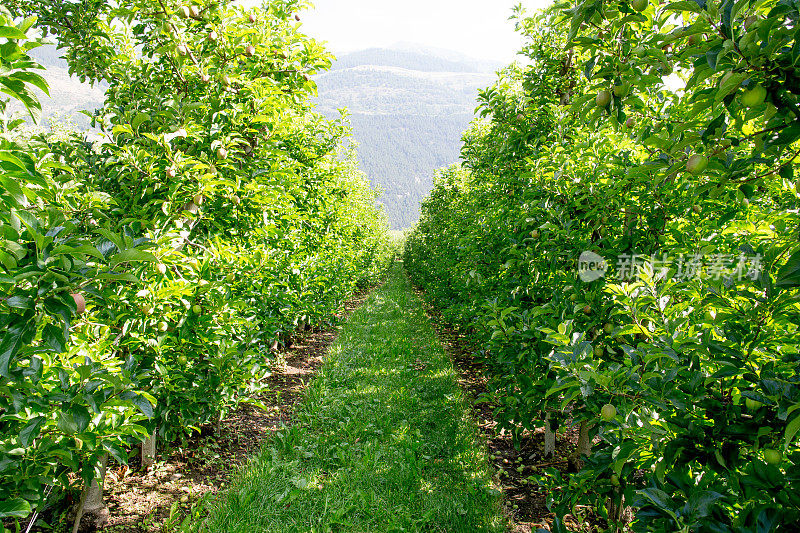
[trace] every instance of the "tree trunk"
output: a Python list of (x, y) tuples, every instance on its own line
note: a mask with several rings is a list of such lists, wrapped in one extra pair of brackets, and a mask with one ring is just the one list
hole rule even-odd
[(103, 503), (103, 486), (108, 460), (108, 454), (105, 454), (101, 459), (99, 471), (99, 476), (94, 479), (89, 486), (84, 488), (74, 522), (72, 533), (77, 533), (80, 531), (93, 531), (103, 528), (108, 521), (109, 513), (107, 506)]
[(552, 426), (550, 420), (552, 415), (548, 412), (545, 418), (545, 427), (544, 450), (544, 457), (551, 457), (555, 455), (555, 433), (552, 429)]
[(143, 441), (141, 445), (141, 458), (142, 468), (146, 470), (154, 465), (156, 457), (156, 451), (157, 429), (154, 429), (153, 434)]
[(589, 437), (589, 432), (592, 427), (585, 420), (580, 422), (579, 432), (578, 451), (579, 455), (583, 456), (587, 456), (591, 454), (592, 445), (592, 441)]

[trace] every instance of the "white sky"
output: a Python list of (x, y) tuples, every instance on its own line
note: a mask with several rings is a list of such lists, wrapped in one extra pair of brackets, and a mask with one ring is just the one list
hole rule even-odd
[[(523, 43), (514, 29), (514, 23), (508, 20), (515, 5), (522, 3), (529, 12), (549, 4), (552, 0), (314, 0), (316, 9), (303, 13), (303, 32), (321, 41), (327, 41), (330, 50), (338, 54), (373, 47), (386, 47), (402, 41), (457, 51), (475, 58), (511, 62)], [(243, 0), (243, 4), (260, 6), (261, 0)]]

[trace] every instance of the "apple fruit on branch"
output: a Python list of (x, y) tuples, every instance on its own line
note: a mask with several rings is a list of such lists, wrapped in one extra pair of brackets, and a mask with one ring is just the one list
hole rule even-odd
[(699, 176), (705, 171), (708, 166), (709, 162), (708, 158), (703, 154), (693, 154), (688, 160), (686, 166), (687, 171), (694, 176)]
[(86, 309), (86, 301), (83, 295), (78, 293), (74, 293), (70, 295), (72, 297), (76, 307), (76, 314), (79, 316), (85, 313)]

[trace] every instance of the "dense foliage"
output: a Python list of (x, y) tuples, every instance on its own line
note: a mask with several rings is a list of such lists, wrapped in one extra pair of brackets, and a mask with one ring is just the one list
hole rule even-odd
[(384, 218), (374, 207), (375, 196), (342, 143), (348, 133), (344, 125), (315, 113), (309, 101), (316, 91), (310, 75), (329, 66), (330, 58), (320, 45), (298, 31), (297, 0), (269, 0), (262, 9), (245, 10), (223, 1), (204, 1), (193, 4), (151, 0), (63, 2), (12, 0), (0, 15), (2, 91), (35, 113), (40, 107), (29, 87), (48, 88), (27, 52), (41, 43), (33, 24), (54, 36), (76, 76), (108, 85), (106, 104), (92, 117), (103, 138), (96, 143), (78, 135), (25, 136), (18, 121), (4, 120), (0, 154), (0, 518), (22, 518), (43, 505), (49, 491), (92, 480), (106, 455), (126, 463), (133, 447), (154, 432), (167, 439), (183, 436), (205, 423), (217, 421), (249, 391), (257, 389), (274, 350), (299, 328), (329, 320), (358, 284), (367, 283), (385, 269), (389, 254)]
[(580, 425), (591, 448), (580, 471), (566, 478), (554, 468), (539, 477), (540, 487), (550, 489), (550, 507), (558, 515), (600, 516), (614, 529), (626, 521), (637, 531), (784, 531), (800, 522), (800, 385), (798, 340), (800, 336), (800, 184), (793, 173), (800, 146), (800, 84), (795, 72), (797, 4), (785, 1), (688, 0), (675, 3), (589, 0), (517, 20), (529, 39), (523, 52), (530, 65), (507, 67), (496, 84), (481, 94), (483, 116), (465, 135), (464, 166), (443, 171), (404, 252), (408, 271), (450, 320), (468, 329), (482, 344), (500, 425), (516, 435), (544, 426)]

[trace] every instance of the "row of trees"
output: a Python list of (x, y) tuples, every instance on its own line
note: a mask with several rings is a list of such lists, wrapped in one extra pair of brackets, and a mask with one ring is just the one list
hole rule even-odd
[(580, 427), (581, 470), (570, 477), (553, 468), (537, 477), (557, 517), (554, 530), (564, 531), (563, 516), (604, 519), (613, 529), (628, 525), (637, 531), (773, 531), (789, 529), (800, 521), (800, 372), (800, 292), (800, 185), (793, 171), (800, 151), (800, 78), (796, 75), (798, 5), (785, 1), (690, 0), (674, 2), (586, 0), (516, 20), (529, 39), (523, 51), (530, 64), (509, 66), (481, 96), (482, 116), (464, 136), (464, 166), (443, 170), (404, 251), (407, 269), (449, 320), (466, 328), (482, 343), (499, 424), (515, 435), (545, 427), (547, 452), (553, 452), (553, 435), (570, 423)]
[[(330, 65), (330, 57), (319, 44), (299, 32), (298, 0), (269, 0), (262, 9), (245, 10), (223, 0), (181, 4), (173, 0), (55, 2), (35, 0), (7, 0), (0, 13), (4, 129), (0, 145), (0, 505), (0, 520), (23, 520), (75, 484), (84, 484), (83, 510), (103, 512), (100, 487), (108, 459), (126, 463), (141, 442), (143, 464), (153, 464), (156, 437), (170, 441), (220, 419), (248, 393), (256, 391), (275, 350), (289, 342), (295, 331), (330, 319), (358, 284), (368, 283), (386, 267), (390, 254), (384, 217), (375, 207), (375, 196), (351, 154), (341, 148), (348, 133), (346, 125), (315, 114), (309, 100), (316, 90), (309, 76)], [(16, 99), (34, 116), (40, 108), (31, 87), (48, 90), (28, 52), (52, 34), (78, 78), (108, 86), (106, 104), (91, 117), (103, 140), (91, 143), (84, 134), (28, 135), (21, 121), (9, 117)]]

